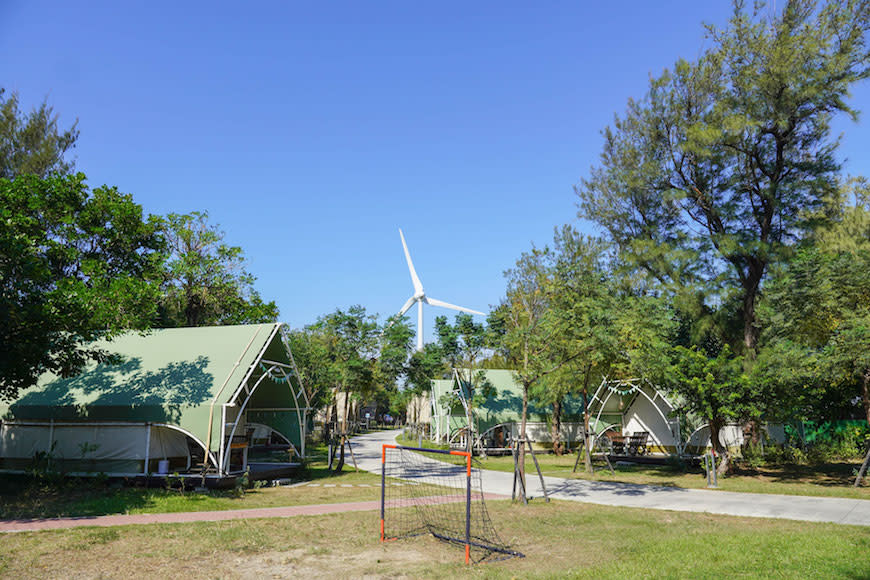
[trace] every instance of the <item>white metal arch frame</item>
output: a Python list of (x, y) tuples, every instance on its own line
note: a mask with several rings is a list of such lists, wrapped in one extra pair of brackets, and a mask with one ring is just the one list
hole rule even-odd
[[(192, 440), (202, 448), (204, 452), (204, 464), (209, 462), (217, 468), (218, 466), (218, 460), (215, 456), (202, 441), (189, 431), (178, 426), (164, 423), (151, 423), (151, 426), (158, 427), (164, 427), (169, 429), (178, 431), (185, 435)], [(150, 432), (148, 438), (148, 449), (147, 454), (150, 454)]]
[[(597, 401), (600, 406), (595, 417), (596, 425), (600, 424), (600, 418), (609, 399), (615, 394), (622, 396), (632, 394), (636, 398), (641, 395), (651, 404), (666, 425), (670, 426), (676, 443), (678, 455), (683, 453), (683, 446), (679, 431), (679, 422), (676, 423), (676, 433), (674, 433), (671, 422), (667, 417), (661, 406), (656, 400), (660, 399), (667, 407), (669, 412), (675, 408), (657, 387), (646, 379), (636, 378), (621, 380), (610, 380), (605, 376), (590, 400), (590, 407)], [(642, 387), (644, 382), (655, 392), (652, 398)], [(630, 408), (634, 401), (633, 399), (626, 408)], [(606, 395), (602, 398), (602, 391), (606, 391)]]
[(516, 422), (504, 422), (492, 426), (478, 436), (475, 440), (475, 449), (484, 449), (483, 443), (487, 436), (491, 433), (495, 432), (496, 429), (507, 429), (509, 432), (508, 440), (511, 445), (516, 438)]
[[(265, 350), (271, 342), (272, 336), (262, 351), (248, 370), (244, 379), (228, 403), (224, 404), (224, 414), (227, 407), (232, 407), (238, 404), (239, 399), (244, 396), (228, 436), (222, 438), (219, 470), (223, 475), (229, 463), (231, 448), (226, 442), (231, 442), (236, 433), (240, 419), (243, 415), (253, 395), (265, 378), (280, 383), (286, 383), (294, 402), (295, 408), (283, 409), (271, 409), (276, 410), (296, 411), (301, 443), (301, 456), (304, 458), (307, 415), (310, 410), (310, 398), (305, 388), (295, 363), (286, 333), (286, 327), (281, 324), (280, 329), (282, 342), (291, 364), (287, 364), (262, 358)], [(249, 384), (257, 368), (262, 370), (253, 385)], [(291, 378), (294, 374), (299, 384), (298, 391)], [(305, 404), (300, 407), (300, 401)]]
[[(470, 430), (469, 437), (472, 437), (472, 446), (475, 440), (474, 433), (480, 432), (479, 431), (477, 418), (470, 407), (470, 402), (463, 387), (463, 382), (471, 384), (473, 378), (471, 377), (467, 380), (463, 379), (458, 369), (454, 369), (454, 382), (455, 386), (451, 394), (459, 399), (462, 404), (467, 423), (470, 419), (471, 424), (467, 424), (465, 427), (459, 428), (448, 438), (452, 441), (462, 429)], [(446, 429), (450, 430), (449, 421)], [(448, 412), (448, 417), (451, 415)]]

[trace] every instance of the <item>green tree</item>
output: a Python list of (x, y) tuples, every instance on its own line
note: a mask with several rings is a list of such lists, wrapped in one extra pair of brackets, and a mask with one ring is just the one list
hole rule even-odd
[(556, 338), (552, 325), (547, 324), (547, 284), (549, 274), (546, 251), (533, 248), (531, 252), (523, 253), (512, 269), (505, 271), (507, 282), (506, 296), (492, 314), (491, 318), (500, 332), (501, 349), (507, 359), (512, 361), (516, 367), (515, 374), (522, 386), (522, 403), (519, 435), (521, 443), (518, 450), (517, 466), (522, 489), (526, 489), (525, 468), (525, 447), (529, 397), (530, 390), (545, 374), (554, 370), (546, 368), (546, 354)]
[[(321, 343), (323, 356), (321, 360), (323, 367), (318, 374), (326, 387), (334, 393), (332, 406), (339, 422), (340, 437), (346, 437), (349, 430), (353, 401), (366, 400), (373, 395), (377, 387), (377, 361), (379, 328), (374, 316), (367, 314), (364, 307), (355, 304), (346, 311), (340, 309), (319, 319), (310, 329)], [(341, 472), (345, 459), (345, 448), (342, 444), (338, 461), (334, 471)], [(336, 405), (343, 405), (342, 414), (338, 413)], [(331, 420), (332, 412), (329, 411), (327, 421)]]
[(488, 330), (485, 323), (475, 322), (471, 314), (460, 313), (455, 316), (454, 325), (448, 324), (446, 316), (438, 316), (435, 321), (436, 333), (438, 340), (438, 350), (449, 368), (455, 371), (459, 377), (460, 381), (457, 387), (464, 390), (466, 419), (469, 430), (467, 438), (467, 450), (470, 454), (473, 450), (474, 426), (474, 406), (481, 404), (490, 393), (490, 386), (480, 365), (487, 349)]
[(190, 214), (170, 214), (162, 220), (162, 228), (167, 244), (167, 253), (165, 266), (164, 296), (161, 302), (161, 324), (166, 327), (261, 323), (275, 321), (278, 316), (278, 309), (274, 301), (264, 302), (254, 287), (255, 278), (245, 270), (243, 249), (223, 243), (224, 234), (217, 227), (208, 223), (208, 213), (194, 212)]
[(390, 410), (398, 416), (404, 415), (410, 398), (416, 394), (415, 389), (406, 383), (400, 390), (400, 381), (408, 376), (409, 368), (409, 358), (414, 350), (414, 331), (409, 324), (406, 317), (397, 318), (393, 317), (387, 320), (380, 333), (379, 340), (379, 349), (376, 370), (376, 380), (379, 386), (375, 394), (378, 415)]
[(561, 337), (560, 350), (566, 353), (566, 364), (548, 382), (553, 393), (562, 397), (571, 393), (580, 394), (583, 404), (585, 470), (592, 472), (591, 454), (590, 403), (594, 388), (623, 354), (621, 347), (620, 312), (621, 304), (609, 265), (605, 261), (607, 246), (598, 240), (578, 235), (573, 229), (565, 227), (554, 240), (555, 258), (551, 305), (556, 321), (556, 334)]
[(857, 392), (863, 405), (863, 415), (870, 426), (870, 301), (870, 285), (867, 281), (870, 270), (870, 250), (862, 249), (852, 252), (825, 253), (814, 246), (800, 251), (796, 257), (776, 275), (769, 288), (770, 326), (770, 338), (773, 345), (791, 344), (793, 349), (805, 353), (801, 365), (809, 377), (807, 382), (825, 386), (814, 399), (816, 404), (837, 402), (839, 407), (848, 409)]
[(669, 385), (671, 392), (676, 393), (681, 401), (681, 410), (696, 413), (708, 421), (712, 447), (721, 459), (717, 472), (723, 475), (730, 469), (730, 451), (721, 444), (720, 433), (729, 422), (758, 418), (758, 408), (754, 403), (750, 380), (745, 372), (742, 357), (734, 356), (729, 346), (725, 345), (715, 357), (695, 347), (689, 348), (677, 345), (674, 349)]
[(605, 144), (600, 163), (577, 189), (582, 215), (601, 225), (636, 267), (645, 270), (666, 288), (691, 287), (703, 292), (705, 304), (735, 304), (740, 336), (734, 338), (751, 360), (756, 353), (759, 329), (755, 308), (768, 267), (807, 227), (806, 218), (834, 188), (839, 167), (834, 155), (838, 143), (829, 126), (835, 114), (857, 115), (846, 102), (851, 86), (868, 76), (867, 30), (870, 19), (870, 4), (865, 0), (834, 1), (820, 6), (812, 0), (788, 0), (779, 15), (766, 22), (759, 6), (750, 14), (739, 1), (729, 25), (725, 30), (709, 27), (711, 46), (694, 62), (678, 61), (673, 69), (652, 80), (645, 98), (629, 102), (625, 114), (604, 131)]
[(155, 306), (159, 293), (157, 268), (161, 238), (153, 219), (144, 220), (141, 207), (133, 202), (132, 197), (107, 186), (89, 191), (83, 174), (42, 178), (25, 174), (13, 179), (0, 179), (0, 270), (0, 396), (11, 399), (23, 388), (32, 385), (43, 372), (51, 372), (63, 376), (75, 375), (89, 360), (106, 361), (109, 353), (91, 344), (97, 338), (110, 338), (127, 329), (148, 329), (156, 316)]
[(58, 117), (46, 102), (35, 108), (28, 114), (22, 113), (19, 108), (19, 98), (15, 92), (5, 98), (5, 90), (0, 87), (0, 178), (13, 179), (20, 175), (31, 174), (44, 178), (54, 173), (61, 174), (71, 173), (74, 163), (65, 159), (65, 155), (75, 146), (79, 133), (76, 127), (77, 121), (67, 131), (58, 128)]

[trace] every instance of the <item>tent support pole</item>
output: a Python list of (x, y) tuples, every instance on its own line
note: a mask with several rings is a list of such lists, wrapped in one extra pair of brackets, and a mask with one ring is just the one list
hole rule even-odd
[(147, 476), (149, 467), (150, 457), (151, 435), (152, 428), (150, 423), (146, 423), (146, 430), (147, 428), (146, 437), (145, 456), (145, 460), (143, 468), (143, 474)]

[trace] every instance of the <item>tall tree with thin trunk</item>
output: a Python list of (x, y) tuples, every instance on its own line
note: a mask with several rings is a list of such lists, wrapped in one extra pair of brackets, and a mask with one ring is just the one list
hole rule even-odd
[(66, 157), (69, 151), (74, 148), (79, 135), (75, 121), (70, 128), (64, 130), (59, 127), (58, 116), (45, 101), (26, 115), (20, 110), (18, 94), (14, 92), (7, 97), (4, 89), (0, 88), (0, 178), (13, 179), (20, 175), (30, 174), (42, 178), (55, 174), (63, 175), (73, 172), (74, 162)]
[(807, 217), (834, 188), (839, 166), (834, 156), (838, 141), (831, 133), (831, 122), (836, 114), (857, 115), (847, 103), (850, 88), (870, 74), (866, 32), (870, 23), (870, 3), (866, 0), (839, 0), (820, 5), (812, 0), (788, 0), (775, 17), (758, 6), (750, 13), (739, 0), (727, 28), (708, 27), (710, 46), (694, 63), (679, 59), (673, 69), (652, 80), (645, 98), (629, 101), (626, 112), (604, 131), (605, 145), (599, 164), (576, 190), (580, 200), (580, 215), (601, 225), (636, 267), (646, 271), (666, 288), (693, 287), (706, 294), (706, 303), (725, 303), (734, 291), (736, 307), (732, 315), (739, 323), (740, 336), (731, 341), (751, 359), (756, 355), (759, 331), (756, 307), (768, 267), (782, 256), (784, 249), (807, 229)]

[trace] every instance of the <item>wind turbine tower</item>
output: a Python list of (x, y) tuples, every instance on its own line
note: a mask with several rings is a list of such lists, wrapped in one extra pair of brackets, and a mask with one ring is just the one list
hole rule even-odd
[(423, 350), (423, 305), (426, 304), (468, 313), (473, 314), (484, 315), (484, 313), (467, 308), (458, 306), (439, 300), (431, 298), (426, 295), (421, 282), (414, 268), (402, 230), (399, 229), (401, 239), (406, 259), (409, 269), (414, 289), (414, 293), (407, 301), (398, 313), (399, 317), (403, 316), (416, 302), (418, 306), (417, 319), (417, 351)]

